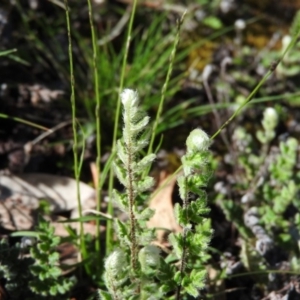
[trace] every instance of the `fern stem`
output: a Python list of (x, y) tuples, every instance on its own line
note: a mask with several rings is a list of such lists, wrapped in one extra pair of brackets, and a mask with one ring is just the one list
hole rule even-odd
[(136, 270), (136, 258), (137, 260), (136, 253), (136, 247), (137, 249), (136, 240), (136, 222), (134, 213), (135, 197), (133, 187), (133, 181), (134, 181), (132, 169), (131, 167), (132, 163), (133, 154), (129, 150), (128, 161), (128, 169), (127, 167), (128, 173), (128, 184), (129, 182), (128, 189), (129, 204), (130, 218), (130, 226), (131, 246), (131, 266), (133, 270)]
[[(119, 300), (119, 298), (117, 294), (118, 289), (117, 288), (114, 283), (114, 279), (112, 278), (110, 278), (110, 282), (111, 290), (113, 294), (113, 299), (115, 300)], [(99, 299), (101, 299), (100, 297)]]
[[(180, 283), (177, 287), (176, 291), (176, 295), (175, 299), (178, 300), (180, 299), (180, 294), (182, 286), (182, 284), (181, 283), (184, 275), (184, 271), (186, 263), (187, 250), (186, 243), (186, 228), (183, 229), (183, 234), (182, 239), (183, 237), (182, 254), (179, 269), (181, 278)], [(185, 197), (182, 199), (183, 203), (183, 208), (185, 209), (186, 215), (186, 220), (188, 220), (188, 212), (187, 208), (189, 203), (188, 198), (188, 189), (186, 189)], [(184, 183), (187, 187), (187, 179), (185, 176)]]
[(129, 210), (130, 226), (131, 248), (131, 266), (133, 270), (136, 270), (136, 247), (137, 249), (136, 240), (136, 224), (134, 210), (135, 201), (134, 180), (135, 180), (133, 171), (132, 167), (134, 162), (134, 157), (135, 157), (133, 144), (131, 132), (132, 130), (132, 125), (131, 121), (132, 115), (130, 108), (127, 112), (125, 108), (125, 112), (129, 118), (129, 121), (125, 122), (124, 129), (127, 133), (126, 135), (131, 138), (124, 142), (125, 146), (127, 152), (128, 158), (127, 166), (126, 166), (128, 177), (128, 183), (126, 187), (129, 201)]

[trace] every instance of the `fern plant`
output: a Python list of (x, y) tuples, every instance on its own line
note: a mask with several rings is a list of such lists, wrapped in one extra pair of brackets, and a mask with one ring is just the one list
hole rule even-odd
[(279, 153), (275, 154), (273, 160), (270, 164), (268, 170), (270, 173), (270, 178), (262, 188), (264, 203), (267, 204), (261, 207), (260, 211), (262, 218), (261, 220), (268, 230), (278, 229), (281, 228), (282, 233), (278, 237), (281, 242), (291, 239), (290, 238), (289, 228), (295, 221), (285, 219), (286, 212), (289, 208), (299, 213), (299, 207), (297, 195), (299, 188), (299, 179), (300, 171), (295, 168), (297, 164), (297, 157), (298, 141), (294, 138), (290, 137), (285, 141), (280, 142), (279, 149)]
[(54, 227), (50, 226), (48, 222), (42, 219), (41, 218), (37, 229), (38, 235), (37, 242), (31, 247), (30, 252), (32, 258), (34, 262), (30, 267), (30, 273), (32, 274), (32, 278), (29, 282), (29, 287), (34, 294), (39, 296), (39, 300), (43, 297), (54, 299), (61, 299), (60, 295), (64, 295), (64, 300), (66, 295), (70, 290), (74, 284), (74, 280), (64, 277), (63, 279), (61, 270), (59, 267), (59, 254), (55, 248), (60, 244), (60, 237), (54, 235)]
[[(257, 138), (262, 145), (260, 153), (256, 155), (252, 155), (252, 159), (248, 160), (248, 167), (253, 170), (256, 170), (256, 174), (251, 180), (252, 182), (250, 190), (242, 198), (242, 202), (252, 206), (251, 210), (256, 210), (256, 214), (259, 218), (259, 222), (265, 232), (264, 236), (268, 235), (270, 241), (274, 238), (274, 242), (283, 243), (290, 240), (289, 228), (293, 222), (285, 218), (285, 212), (293, 207), (298, 209), (297, 192), (299, 188), (299, 172), (295, 167), (297, 164), (297, 155), (298, 143), (296, 139), (291, 137), (279, 143), (279, 148), (275, 147), (270, 147), (270, 144), (275, 137), (276, 133), (275, 131), (279, 121), (278, 114), (274, 108), (269, 107), (264, 111), (262, 123), (262, 130), (258, 130), (256, 134)], [(281, 234), (274, 234), (280, 230)], [(258, 245), (260, 239), (258, 237)]]
[[(205, 271), (203, 264), (207, 257), (207, 248), (211, 235), (210, 223), (204, 216), (208, 211), (206, 206), (205, 193), (200, 189), (206, 185), (210, 172), (206, 172), (209, 152), (209, 139), (205, 133), (198, 129), (194, 130), (187, 139), (187, 153), (182, 159), (184, 174), (178, 179), (183, 206), (176, 206), (177, 217), (178, 221), (183, 227), (183, 234), (171, 235), (170, 241), (175, 251), (168, 256), (162, 253), (160, 249), (152, 243), (155, 238), (155, 230), (147, 228), (146, 223), (152, 216), (154, 212), (148, 208), (144, 209), (146, 193), (154, 184), (153, 178), (143, 175), (155, 158), (155, 154), (149, 154), (140, 159), (140, 152), (148, 144), (149, 130), (147, 126), (150, 118), (138, 107), (138, 100), (137, 93), (126, 88), (121, 95), (124, 125), (122, 139), (117, 142), (117, 158), (115, 162), (115, 171), (118, 178), (125, 188), (124, 194), (114, 190), (114, 199), (116, 203), (129, 217), (127, 222), (116, 221), (116, 226), (119, 245), (109, 256), (106, 260), (104, 277), (108, 291), (100, 291), (100, 296), (104, 299), (164, 299), (168, 294), (180, 299), (182, 294), (198, 295), (200, 290), (204, 285)], [(190, 202), (191, 193), (199, 194), (199, 199)]]
[[(116, 175), (125, 188), (125, 193), (120, 193), (114, 190), (114, 199), (119, 207), (128, 214), (129, 218), (128, 225), (120, 221), (116, 222), (117, 233), (120, 243), (120, 248), (111, 253), (105, 264), (105, 282), (111, 296), (107, 293), (102, 292), (102, 296), (108, 299), (136, 299), (141, 292), (141, 299), (147, 299), (154, 291), (157, 295), (157, 287), (149, 283), (150, 278), (146, 269), (156, 267), (159, 262), (159, 249), (153, 246), (149, 247), (150, 243), (154, 238), (154, 230), (146, 229), (146, 223), (153, 214), (153, 211), (147, 208), (143, 210), (139, 209), (143, 203), (141, 194), (150, 189), (154, 183), (153, 178), (147, 176), (142, 179), (142, 174), (155, 158), (155, 154), (149, 154), (139, 161), (139, 153), (148, 143), (149, 132), (146, 128), (149, 121), (149, 117), (139, 109), (137, 93), (126, 88), (121, 95), (121, 99), (124, 111), (123, 112), (124, 125), (123, 130), (123, 138), (117, 142), (117, 159), (114, 164)], [(147, 289), (142, 287), (147, 285)]]
[[(292, 137), (280, 141), (279, 146), (270, 146), (276, 136), (276, 131), (279, 121), (278, 112), (273, 108), (269, 107), (264, 110), (262, 122), (262, 129), (256, 132), (256, 137), (260, 144), (259, 148), (253, 137), (243, 129), (237, 128), (233, 136), (234, 145), (239, 152), (238, 163), (240, 170), (244, 169), (244, 177), (240, 171), (233, 189), (245, 189), (239, 203), (224, 199), (224, 195), (219, 197), (219, 202), (229, 220), (233, 221), (244, 239), (241, 257), (244, 266), (251, 271), (259, 271), (273, 268), (272, 262), (267, 260), (269, 254), (277, 247), (289, 252), (294, 262), (298, 261), (299, 245), (299, 210), (298, 197), (300, 172), (297, 166), (297, 155), (299, 147), (298, 141)], [(255, 245), (253, 248), (253, 240)]]
[[(195, 297), (199, 296), (200, 289), (204, 287), (206, 271), (202, 266), (208, 257), (207, 250), (212, 234), (211, 224), (209, 219), (205, 217), (209, 211), (206, 202), (206, 194), (203, 189), (207, 184), (211, 174), (209, 163), (209, 152), (210, 140), (206, 133), (200, 129), (195, 129), (190, 134), (186, 141), (187, 149), (187, 153), (182, 157), (183, 173), (178, 179), (179, 191), (183, 205), (176, 204), (175, 208), (175, 212), (178, 223), (183, 227), (183, 234), (170, 234), (170, 240), (176, 255), (180, 262), (180, 266), (175, 275), (175, 280), (177, 284), (177, 294), (176, 298), (180, 299), (181, 292), (182, 288), (186, 293)], [(198, 195), (197, 199), (191, 201), (192, 194)]]
[[(54, 227), (50, 226), (48, 222), (41, 218), (35, 233), (37, 240), (27, 237), (23, 237), (21, 243), (17, 243), (11, 247), (5, 238), (0, 241), (0, 278), (5, 280), (5, 287), (12, 299), (66, 299), (66, 296), (74, 284), (74, 280), (62, 277), (61, 270), (59, 266), (59, 254), (55, 249), (60, 242), (60, 238), (54, 235)], [(30, 256), (27, 256), (29, 248)]]
[(28, 288), (28, 280), (31, 279), (31, 275), (28, 269), (33, 262), (32, 258), (26, 257), (22, 257), (22, 246), (18, 243), (13, 246), (9, 246), (7, 239), (1, 239), (0, 244), (0, 278), (6, 282), (5, 287), (10, 296), (14, 299), (18, 299), (25, 298), (32, 295)]

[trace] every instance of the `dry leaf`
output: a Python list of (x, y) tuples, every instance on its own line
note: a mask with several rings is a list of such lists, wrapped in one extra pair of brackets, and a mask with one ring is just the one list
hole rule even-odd
[[(0, 216), (1, 226), (7, 229), (14, 230), (24, 230), (33, 227), (33, 219), (32, 212), (39, 207), (39, 201), (44, 200), (49, 202), (51, 211), (56, 213), (66, 211), (72, 211), (72, 217), (77, 217), (77, 196), (76, 181), (71, 178), (61, 176), (35, 173), (28, 173), (30, 174), (12, 175), (0, 174)], [(94, 198), (95, 192), (93, 188), (84, 183), (79, 182), (81, 202), (83, 209), (90, 209), (95, 207), (95, 202)]]
[(181, 232), (181, 227), (177, 223), (175, 219), (173, 206), (172, 199), (172, 195), (175, 183), (176, 183), (176, 177), (172, 178), (168, 184), (164, 185), (169, 179), (170, 174), (168, 176), (165, 171), (160, 173), (160, 178), (159, 183), (157, 188), (158, 192), (151, 200), (149, 207), (155, 211), (154, 216), (148, 221), (148, 226), (152, 228), (164, 228), (168, 230), (165, 230), (161, 229), (157, 230), (157, 238), (159, 242), (163, 242), (165, 240), (165, 236), (168, 231), (169, 230), (175, 232)]

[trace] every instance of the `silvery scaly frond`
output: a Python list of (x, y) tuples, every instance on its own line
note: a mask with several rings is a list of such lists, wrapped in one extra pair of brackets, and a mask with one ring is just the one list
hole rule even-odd
[(128, 265), (126, 254), (123, 250), (120, 249), (116, 249), (118, 250), (113, 251), (108, 257), (105, 262), (105, 268), (106, 272), (104, 278), (106, 282), (106, 286), (111, 290), (115, 289), (117, 287), (121, 286), (127, 279), (126, 273), (127, 273), (125, 268), (123, 267)]
[(190, 153), (196, 153), (208, 151), (211, 142), (208, 136), (203, 130), (199, 129), (194, 129), (189, 135), (186, 141), (187, 148), (187, 152)]
[(137, 193), (142, 193), (148, 190), (153, 187), (154, 183), (154, 179), (152, 177), (148, 177), (148, 176), (143, 179), (141, 179), (137, 182), (134, 182), (134, 189), (135, 189)]
[(152, 229), (143, 230), (143, 232), (137, 237), (139, 245), (144, 245), (144, 246), (148, 245), (155, 240), (156, 236), (155, 232), (155, 228), (150, 228)]
[[(144, 198), (142, 194), (154, 185), (154, 179), (143, 174), (155, 158), (154, 154), (147, 155), (140, 161), (140, 151), (148, 145), (150, 132), (147, 128), (150, 119), (138, 106), (138, 100), (137, 93), (131, 90), (126, 89), (121, 95), (121, 99), (123, 106), (123, 134), (122, 139), (117, 142), (117, 157), (114, 164), (115, 172), (119, 180), (125, 186), (125, 193), (113, 192), (113, 198), (120, 208), (128, 213), (129, 217), (128, 222), (122, 222), (116, 219), (116, 230), (120, 243), (121, 247), (126, 248), (126, 255), (129, 262), (131, 271), (137, 272), (140, 267), (138, 263), (138, 250), (142, 246), (149, 245), (155, 238), (155, 230), (147, 228), (146, 223), (154, 213), (151, 209), (147, 209), (140, 212), (139, 201)], [(129, 285), (126, 290), (122, 290), (122, 297), (119, 299), (131, 299), (135, 290), (139, 289), (139, 280), (133, 283), (128, 276)], [(144, 288), (143, 292), (148, 289)]]
[(116, 220), (115, 226), (117, 234), (118, 237), (121, 243), (122, 244), (130, 247), (131, 243), (131, 240), (129, 238), (129, 231), (126, 225), (119, 220)]
[(142, 140), (136, 141), (135, 145), (134, 146), (134, 151), (137, 152), (141, 150), (147, 146), (148, 144), (148, 140), (144, 139)]
[(160, 254), (161, 250), (156, 246), (152, 245), (147, 245), (141, 249), (139, 253), (139, 260), (141, 264), (142, 270), (147, 271), (148, 268), (159, 268), (160, 262)]
[(188, 191), (186, 183), (186, 177), (185, 177), (182, 175), (177, 178), (177, 182), (179, 187), (179, 194), (181, 199), (186, 199), (187, 195), (188, 195)]
[(181, 236), (177, 234), (171, 233), (168, 238), (170, 243), (173, 247), (173, 249), (177, 258), (181, 258), (183, 252), (182, 245), (182, 238)]
[(128, 154), (126, 148), (124, 144), (121, 140), (118, 140), (117, 145), (117, 155), (124, 165), (128, 165)]
[(150, 120), (150, 117), (148, 116), (146, 116), (144, 117), (136, 123), (132, 124), (130, 130), (131, 128), (131, 132), (133, 136), (135, 136), (140, 132), (145, 129), (145, 128), (148, 124)]
[(149, 208), (144, 209), (141, 213), (136, 213), (136, 219), (139, 220), (147, 221), (154, 215), (155, 211)]
[(124, 143), (128, 150), (131, 151), (132, 147), (131, 149), (133, 142), (131, 136), (131, 131), (126, 127), (124, 127), (122, 137)]
[(128, 184), (128, 176), (127, 176), (125, 171), (122, 165), (121, 167), (118, 163), (114, 163), (113, 165), (115, 173), (116, 174), (119, 181), (126, 187)]
[[(146, 116), (137, 123), (131, 123), (127, 126), (124, 126), (123, 131), (123, 138), (126, 145), (132, 145), (132, 146), (136, 143), (137, 139), (137, 137), (145, 128), (149, 122), (150, 118), (147, 116)], [(139, 140), (143, 140), (148, 139), (142, 136), (139, 136)]]
[(120, 96), (121, 96), (121, 101), (125, 109), (129, 109), (133, 107), (137, 107), (138, 105), (138, 96), (137, 92), (130, 89), (124, 89)]
[(117, 191), (118, 190), (113, 190), (112, 197), (114, 202), (118, 207), (121, 210), (127, 213), (128, 213), (128, 196)]
[(134, 116), (138, 115), (139, 109), (137, 106), (133, 105), (131, 106), (124, 106), (124, 110), (123, 115), (124, 119), (124, 123), (128, 123), (133, 121), (131, 120), (134, 120)]
[(106, 270), (108, 270), (111, 276), (118, 277), (116, 276), (120, 275), (120, 270), (123, 270), (124, 264), (126, 265), (126, 255), (124, 251), (120, 249), (116, 249), (118, 250), (113, 251), (107, 258), (105, 262), (105, 266)]
[(136, 164), (135, 169), (139, 172), (145, 170), (145, 168), (146, 168), (153, 162), (156, 157), (156, 155), (154, 154), (150, 154), (146, 156), (140, 161)]
[(123, 118), (125, 126), (131, 122), (132, 122), (134, 116), (138, 114), (139, 108), (134, 106), (134, 105), (132, 106), (123, 106), (124, 110), (123, 111)]
[(175, 218), (178, 224), (182, 226), (185, 224), (186, 224), (186, 219), (184, 215), (183, 214), (183, 208), (178, 204), (180, 203), (176, 203), (174, 207), (174, 212)]

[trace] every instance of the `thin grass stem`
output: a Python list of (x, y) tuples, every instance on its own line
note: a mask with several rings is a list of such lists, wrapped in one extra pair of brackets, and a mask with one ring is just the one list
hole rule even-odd
[(172, 72), (176, 54), (177, 47), (179, 43), (180, 35), (180, 29), (184, 19), (186, 12), (185, 12), (177, 22), (177, 27), (176, 34), (172, 50), (170, 56), (170, 61), (165, 81), (162, 88), (161, 93), (161, 97), (158, 108), (155, 120), (153, 126), (148, 149), (148, 154), (152, 153), (153, 151), (153, 145), (156, 134), (156, 131), (159, 123), (163, 108), (165, 99), (165, 97), (168, 86)]
[[(138, 0), (134, 0), (129, 22), (127, 35), (124, 55), (122, 65), (120, 81), (118, 96), (116, 111), (115, 115), (114, 126), (112, 146), (112, 152), (115, 152), (116, 145), (117, 139), (118, 127), (120, 116), (121, 105), (120, 96), (122, 90), (123, 90), (125, 75), (126, 68), (131, 38), (134, 19)], [(106, 237), (106, 253), (110, 253), (112, 249), (112, 238), (113, 240), (112, 222), (107, 220)], [(113, 207), (111, 199), (112, 199), (113, 182), (114, 174), (112, 167), (109, 176), (109, 194), (110, 200), (108, 204), (107, 214), (113, 215)]]
[[(100, 162), (101, 156), (101, 133), (100, 110), (101, 102), (99, 88), (98, 61), (98, 52), (97, 39), (95, 30), (93, 22), (93, 12), (91, 2), (90, 0), (87, 0), (88, 4), (89, 18), (92, 38), (93, 54), (93, 59), (94, 81), (94, 88), (96, 103), (95, 110), (96, 132), (96, 149), (97, 153), (96, 164), (96, 168), (98, 175), (98, 181), (96, 187), (96, 208), (100, 213), (101, 203), (100, 177), (101, 170), (101, 166)], [(97, 265), (101, 266), (100, 240), (100, 221), (98, 218), (96, 221), (96, 237), (95, 246), (97, 261)]]
[(232, 115), (211, 137), (211, 141), (212, 140), (230, 123), (240, 112), (253, 98), (262, 85), (266, 82), (270, 75), (275, 71), (278, 64), (282, 62), (283, 59), (288, 52), (296, 43), (298, 39), (299, 35), (299, 30), (293, 37), (287, 48), (285, 50), (279, 60), (271, 65), (269, 70), (260, 81), (256, 86), (254, 89), (246, 99)]
[[(68, 38), (68, 42), (69, 48), (68, 46), (69, 61), (71, 84), (71, 95), (70, 99), (72, 112), (72, 126), (74, 138), (73, 146), (74, 168), (74, 174), (76, 181), (76, 186), (78, 206), (79, 218), (83, 217), (82, 216), (82, 212), (80, 192), (80, 183), (79, 181), (81, 165), (79, 160), (77, 151), (78, 145), (77, 127), (76, 110), (75, 87), (75, 82), (73, 62), (72, 45), (71, 30), (69, 13), (68, 0), (64, 0), (65, 2), (65, 8), (67, 28)], [(87, 254), (84, 236), (83, 223), (79, 221), (79, 242), (81, 253), (84, 258), (87, 258)], [(85, 266), (88, 272), (88, 269), (87, 263)]]
[(260, 81), (246, 99), (231, 116), (226, 122), (222, 124), (222, 125), (214, 134), (210, 139), (213, 140), (216, 136), (220, 134), (223, 129), (237, 116), (240, 112), (252, 99), (260, 88), (266, 81), (273, 72), (274, 71), (269, 70)]
[(21, 118), (9, 116), (5, 114), (1, 113), (0, 114), (0, 118), (6, 119), (10, 119), (16, 122), (22, 123), (29, 126), (45, 131), (50, 131), (52, 130), (48, 128), (38, 124)]
[[(290, 43), (276, 64), (270, 67), (270, 69), (260, 81), (254, 89), (247, 98), (238, 108), (226, 122), (211, 136), (210, 140), (212, 140), (217, 137), (218, 134), (233, 120), (246, 105), (248, 105), (255, 95), (256, 93), (259, 89), (265, 82), (268, 78), (275, 70), (278, 64), (282, 62), (283, 59), (288, 52), (296, 43), (299, 37), (299, 35), (300, 29), (293, 37)], [(175, 171), (170, 179), (177, 174), (182, 170), (182, 166), (181, 166)], [(162, 188), (168, 183), (166, 183), (160, 188)]]

